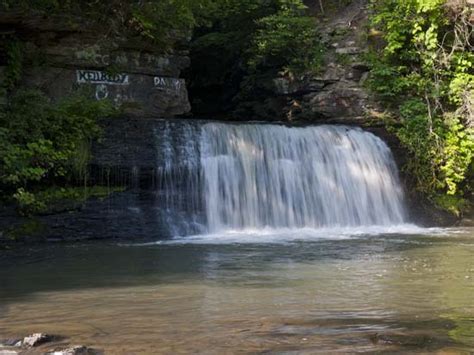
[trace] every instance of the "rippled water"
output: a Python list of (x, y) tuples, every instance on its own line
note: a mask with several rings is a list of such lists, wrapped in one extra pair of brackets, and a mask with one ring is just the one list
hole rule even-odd
[(0, 258), (0, 338), (36, 332), (46, 332), (68, 336), (68, 341), (101, 348), (112, 354), (157, 353), (237, 353), (281, 352), (288, 353), (371, 352), (424, 353), (428, 352), (459, 353), (474, 351), (474, 230), (419, 230), (417, 234), (387, 234), (339, 233), (340, 238), (329, 233), (326, 238), (293, 238), (281, 230), (279, 237), (271, 240), (272, 231), (268, 231), (266, 242), (237, 243), (233, 240), (218, 244), (203, 240), (193, 244), (178, 240), (152, 245), (120, 244), (98, 244), (41, 246), (3, 252)]

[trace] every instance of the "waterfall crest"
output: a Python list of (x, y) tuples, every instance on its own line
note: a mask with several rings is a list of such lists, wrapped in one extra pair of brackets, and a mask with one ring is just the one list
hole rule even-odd
[(328, 125), (305, 127), (289, 127), (265, 124), (236, 124), (208, 123), (201, 126), (200, 143), (201, 186), (208, 232), (216, 232), (231, 229), (259, 228), (344, 227), (400, 224), (404, 222), (403, 192), (398, 180), (398, 172), (389, 148), (383, 141), (374, 135), (357, 128)]

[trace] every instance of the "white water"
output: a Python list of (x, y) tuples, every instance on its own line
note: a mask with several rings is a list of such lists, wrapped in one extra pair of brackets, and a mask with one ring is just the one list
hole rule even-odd
[(388, 235), (392, 236), (392, 242), (397, 236), (408, 235), (428, 235), (432, 237), (437, 236), (444, 236), (457, 233), (464, 233), (457, 230), (438, 228), (424, 228), (411, 224), (402, 224), (391, 226), (371, 226), (349, 227), (324, 227), (316, 229), (308, 228), (285, 228), (275, 229), (271, 228), (255, 229), (229, 230), (222, 232), (181, 237), (176, 237), (170, 240), (139, 244), (143, 245), (207, 244), (274, 244), (300, 242), (312, 242), (326, 240), (345, 240), (362, 239), (382, 235)]
[(370, 133), (357, 128), (329, 125), (293, 128), (280, 125), (259, 124), (187, 123), (167, 123), (155, 129), (157, 153), (157, 193), (156, 212), (162, 224), (176, 241), (202, 243), (265, 242), (345, 238), (364, 235), (421, 233), (420, 228), (406, 223), (403, 192), (398, 179), (398, 172), (389, 148), (382, 140)]
[(319, 126), (296, 128), (274, 125), (227, 124), (209, 123), (202, 126), (201, 139), (201, 166), (203, 177), (203, 187), (208, 230), (211, 234), (242, 230), (283, 229), (287, 231), (297, 228), (316, 229), (381, 226), (386, 227), (405, 224), (403, 194), (398, 178), (398, 172), (389, 149), (383, 141), (371, 133), (343, 126)]

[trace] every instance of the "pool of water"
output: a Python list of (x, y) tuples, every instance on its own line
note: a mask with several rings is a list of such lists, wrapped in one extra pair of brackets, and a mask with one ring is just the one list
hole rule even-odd
[(281, 237), (285, 232), (266, 231), (260, 240), (255, 231), (241, 236), (232, 233), (224, 242), (216, 236), (174, 240), (150, 244), (114, 243), (63, 244), (25, 247), (4, 252), (0, 255), (0, 338), (43, 332), (66, 336), (71, 343), (88, 345), (115, 354), (154, 353), (255, 353), (266, 352), (289, 353), (367, 352), (382, 351), (408, 353), (430, 352), (459, 353), (474, 351), (474, 229), (420, 230), (415, 233), (398, 234), (387, 231), (383, 234), (327, 231), (309, 239), (307, 231), (293, 232), (290, 238)]

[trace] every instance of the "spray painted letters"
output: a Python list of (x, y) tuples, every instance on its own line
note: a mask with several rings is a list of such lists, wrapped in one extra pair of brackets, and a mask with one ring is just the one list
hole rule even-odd
[(129, 85), (129, 78), (127, 74), (109, 74), (102, 71), (86, 70), (77, 70), (77, 82), (80, 84), (97, 84), (120, 85)]
[(157, 89), (162, 90), (169, 90), (174, 91), (177, 93), (181, 90), (182, 82), (185, 80), (181, 79), (165, 77), (154, 77), (154, 84)]

